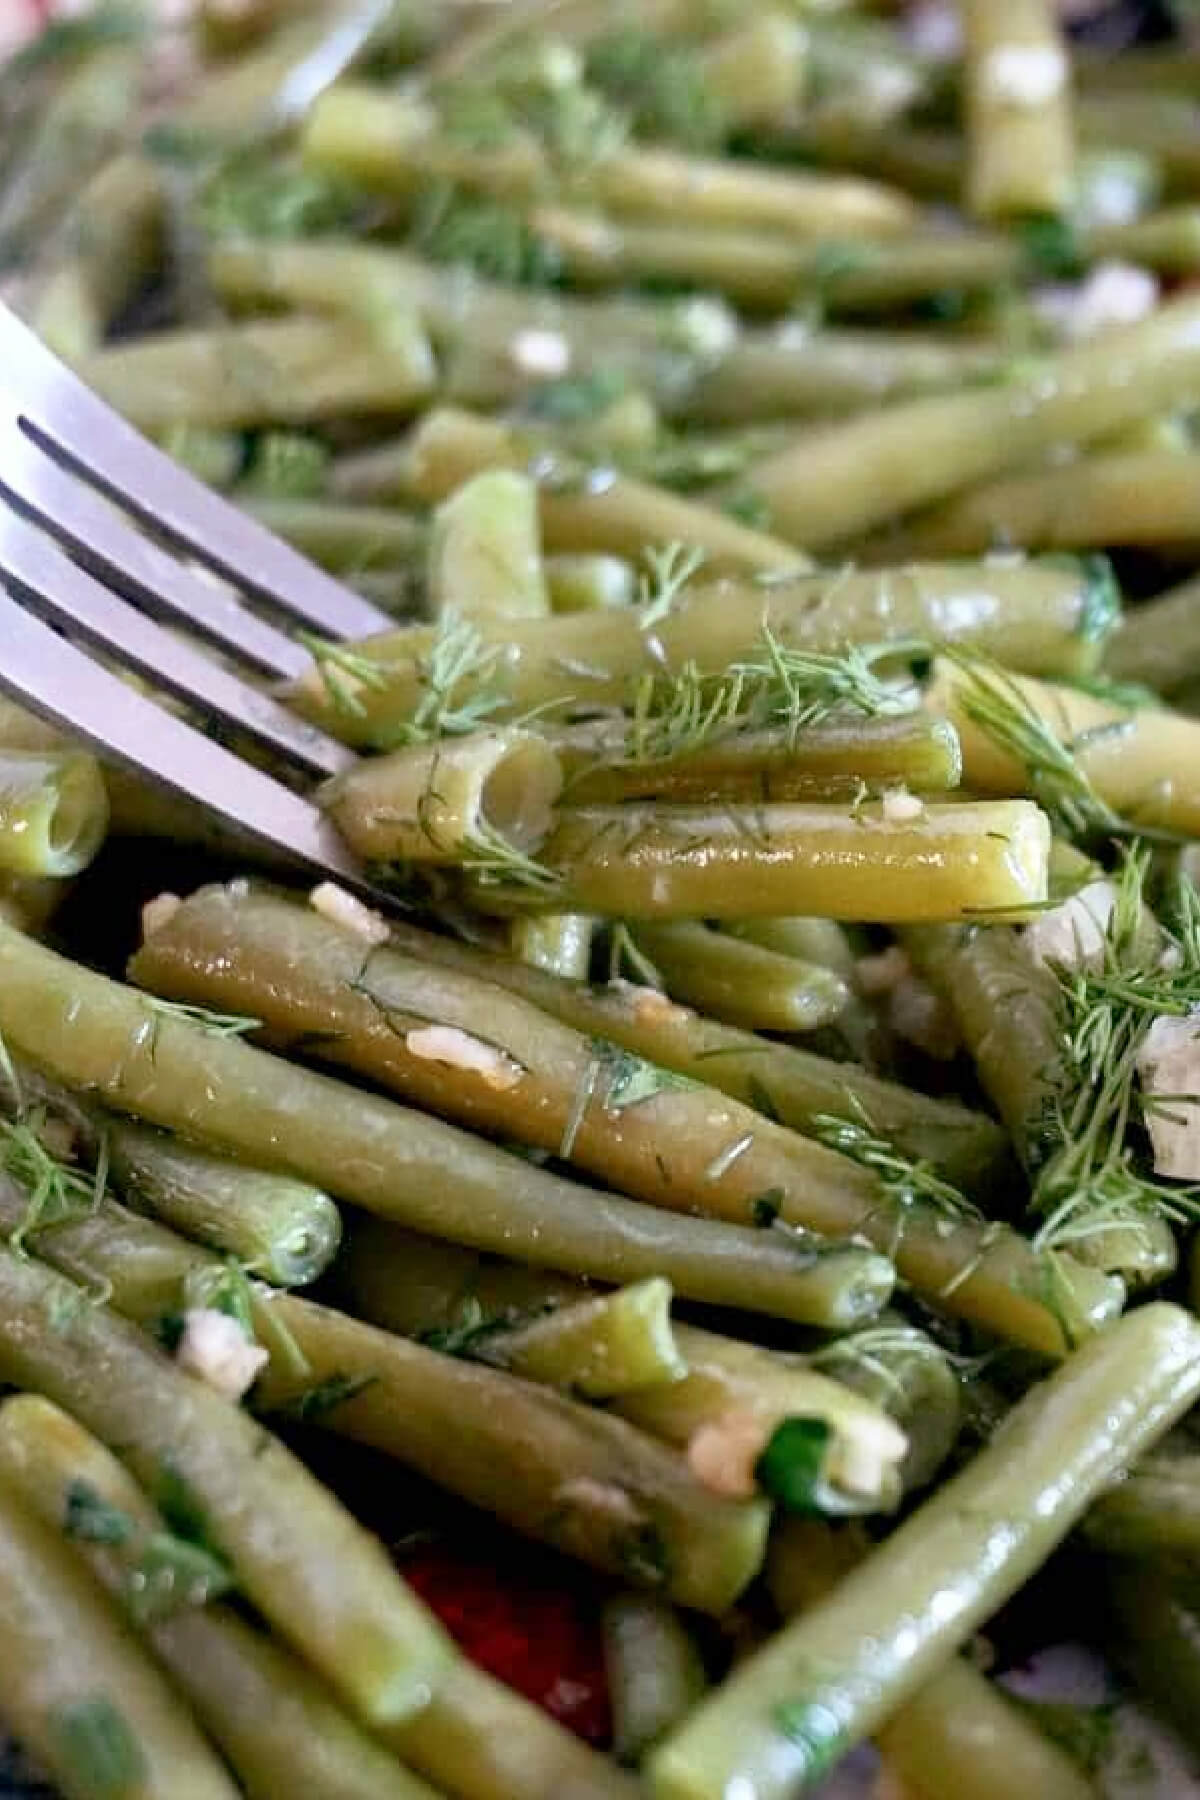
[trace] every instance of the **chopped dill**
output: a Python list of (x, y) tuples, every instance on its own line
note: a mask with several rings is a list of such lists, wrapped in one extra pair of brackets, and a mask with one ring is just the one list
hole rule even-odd
[(640, 576), (637, 595), (641, 629), (651, 628), (666, 618), (679, 595), (703, 564), (706, 555), (703, 551), (675, 541), (665, 546), (645, 550), (647, 571)]
[(517, 887), (551, 895), (562, 885), (562, 875), (521, 850), (481, 816), (463, 841), (463, 852), (459, 864), (464, 873), (483, 886)]
[(16, 1120), (0, 1120), (0, 1167), (28, 1196), (25, 1213), (8, 1240), (15, 1255), (26, 1255), (26, 1239), (34, 1233), (93, 1213), (103, 1200), (107, 1181), (107, 1154), (103, 1142), (95, 1173), (90, 1175), (54, 1153), (46, 1142), (48, 1119), (43, 1108), (31, 1108)]
[(618, 1113), (644, 1102), (665, 1091), (696, 1088), (698, 1084), (690, 1078), (663, 1068), (606, 1039), (593, 1037), (590, 1044), (590, 1056), (575, 1090), (564, 1128), (558, 1154), (564, 1160), (570, 1160), (578, 1133), (591, 1103), (595, 1098), (606, 1112)]
[(359, 690), (380, 691), (386, 686), (386, 674), (375, 660), (346, 646), (301, 629), (295, 636), (312, 657), (333, 707), (348, 717), (362, 717), (366, 711), (359, 696)]
[(225, 1038), (244, 1036), (261, 1028), (262, 1021), (252, 1016), (220, 1013), (199, 1005), (167, 1000), (153, 995), (142, 995), (143, 1004), (158, 1017), (190, 1025), (211, 1036)]
[(503, 695), (484, 686), (500, 660), (501, 648), (487, 645), (475, 624), (449, 609), (440, 617), (430, 649), (419, 661), (418, 676), (423, 692), (412, 718), (390, 731), (387, 749), (425, 743), (447, 736), (466, 735), (476, 730), (504, 704)]
[(857, 1096), (847, 1096), (850, 1117), (820, 1113), (811, 1120), (816, 1140), (874, 1173), (888, 1197), (903, 1209), (927, 1205), (954, 1221), (979, 1220), (983, 1215), (959, 1189), (940, 1176), (928, 1161), (909, 1159), (888, 1140), (877, 1135)]
[(365, 1374), (354, 1376), (336, 1374), (303, 1390), (278, 1409), (282, 1416), (304, 1423), (317, 1422), (373, 1384), (376, 1377)]
[(663, 992), (665, 984), (659, 970), (638, 946), (628, 925), (621, 920), (610, 925), (608, 949), (608, 973), (610, 982), (627, 979), (626, 970), (630, 972), (634, 983)]
[(437, 261), (464, 265), (489, 278), (509, 285), (554, 286), (561, 274), (561, 257), (554, 247), (543, 242), (520, 212), (494, 200), (467, 193), (445, 181), (433, 181), (423, 188), (414, 205), (408, 236), (413, 246)]
[(629, 109), (633, 129), (638, 135), (665, 139), (690, 150), (714, 149), (722, 143), (728, 129), (725, 112), (707, 79), (700, 53), (689, 45), (674, 43), (650, 32), (628, 27), (611, 31), (587, 45), (586, 76), (615, 103)]

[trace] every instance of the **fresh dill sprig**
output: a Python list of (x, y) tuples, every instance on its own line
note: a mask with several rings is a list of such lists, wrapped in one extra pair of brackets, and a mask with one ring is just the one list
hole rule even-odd
[(625, 970), (631, 971), (634, 983), (663, 992), (666, 984), (660, 972), (652, 961), (638, 946), (627, 924), (623, 921), (616, 921), (610, 926), (608, 945), (608, 970), (610, 983), (627, 978)]
[(1030, 793), (1061, 832), (1075, 839), (1128, 835), (1134, 829), (1098, 794), (1075, 753), (1082, 744), (1129, 730), (1124, 720), (1088, 733), (1084, 739), (1065, 742), (1030, 702), (1017, 681), (1000, 665), (982, 658), (947, 652), (964, 681), (957, 697), (965, 716), (1023, 768)]
[(307, 650), (312, 658), (334, 709), (350, 717), (363, 717), (365, 709), (359, 696), (360, 690), (379, 691), (386, 686), (386, 675), (376, 661), (346, 646), (301, 629), (296, 635), (298, 642)]
[(252, 1016), (236, 1014), (223, 1014), (199, 1005), (171, 1001), (157, 996), (145, 994), (141, 997), (146, 1007), (157, 1016), (194, 1026), (211, 1036), (225, 1038), (239, 1037), (260, 1029), (263, 1021)]
[(758, 649), (749, 659), (731, 664), (721, 675), (705, 675), (690, 661), (673, 676), (645, 674), (635, 688), (626, 737), (625, 760), (638, 764), (693, 753), (738, 732), (782, 729), (795, 741), (802, 732), (840, 716), (871, 718), (912, 712), (912, 693), (877, 674), (875, 665), (914, 655), (925, 646), (903, 643), (848, 646), (840, 655), (786, 647), (764, 622)]
[(586, 70), (589, 79), (613, 101), (629, 110), (634, 130), (639, 135), (666, 140), (690, 150), (714, 149), (722, 143), (728, 128), (725, 111), (708, 80), (700, 54), (690, 45), (673, 43), (659, 35), (628, 26), (607, 33), (587, 45)]
[(887, 1196), (903, 1210), (921, 1206), (933, 1208), (947, 1218), (957, 1221), (982, 1219), (982, 1213), (958, 1188), (940, 1176), (930, 1162), (908, 1158), (887, 1139), (878, 1135), (860, 1101), (854, 1095), (847, 1095), (848, 1116), (823, 1113), (813, 1116), (812, 1127), (816, 1140), (874, 1173)]
[(501, 202), (466, 193), (447, 181), (429, 183), (416, 198), (408, 234), (413, 246), (437, 261), (464, 265), (489, 278), (511, 285), (547, 286), (556, 283), (562, 272), (561, 254), (537, 235), (524, 215)]
[(706, 560), (702, 550), (674, 541), (662, 547), (649, 549), (645, 553), (646, 571), (640, 576), (636, 600), (641, 609), (640, 625), (647, 630), (660, 623), (667, 616), (680, 593)]
[(487, 645), (475, 624), (447, 608), (439, 620), (432, 645), (418, 663), (418, 679), (423, 692), (412, 717), (390, 732), (387, 747), (392, 748), (432, 742), (442, 737), (466, 735), (476, 730), (504, 704), (503, 694), (484, 685), (500, 661), (501, 647)]
[(102, 1149), (94, 1174), (89, 1174), (54, 1152), (48, 1141), (50, 1122), (43, 1108), (31, 1108), (15, 1120), (0, 1120), (0, 1167), (28, 1195), (28, 1201), (24, 1215), (11, 1234), (9, 1244), (15, 1254), (24, 1256), (27, 1237), (36, 1232), (93, 1213), (103, 1200), (107, 1181), (107, 1156)]
[(1143, 925), (1144, 891), (1150, 856), (1143, 845), (1127, 849), (1116, 877), (1116, 899), (1097, 967), (1051, 968), (1058, 987), (1059, 1065), (1055, 1072), (1057, 1090), (1037, 1133), (1046, 1153), (1034, 1181), (1030, 1209), (1043, 1220), (1034, 1241), (1038, 1248), (1063, 1248), (1152, 1217), (1180, 1225), (1200, 1219), (1200, 1189), (1155, 1176), (1144, 1140), (1145, 1119), (1152, 1106), (1166, 1104), (1141, 1093), (1138, 1062), (1156, 1017), (1189, 1015), (1200, 1003), (1200, 910), (1194, 894), (1177, 896), (1177, 916), (1149, 951)]
[(562, 886), (562, 876), (519, 848), (481, 816), (465, 839), (460, 864), (464, 872), (483, 885), (517, 886), (548, 894)]

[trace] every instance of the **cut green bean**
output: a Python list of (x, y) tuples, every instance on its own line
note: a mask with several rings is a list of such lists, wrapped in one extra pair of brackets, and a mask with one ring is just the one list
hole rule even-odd
[[(735, 221), (795, 236), (875, 236), (905, 230), (913, 214), (906, 197), (880, 183), (769, 166), (689, 156), (667, 147), (631, 144), (596, 158), (587, 169), (586, 190), (599, 206), (656, 218), (664, 216), (717, 225)], [(304, 154), (312, 166), (351, 177), (369, 187), (403, 196), (434, 175), (495, 197), (522, 201), (554, 186), (556, 172), (539, 141), (518, 131), (484, 151), (440, 131), (436, 113), (425, 101), (347, 82), (327, 91), (316, 103), (303, 135)]]
[(1200, 1456), (1180, 1443), (1167, 1442), (1159, 1453), (1144, 1459), (1096, 1500), (1084, 1521), (1085, 1536), (1098, 1548), (1115, 1555), (1143, 1558), (1177, 1557), (1189, 1563), (1200, 1562)]
[[(277, 1442), (214, 1390), (177, 1369), (134, 1328), (96, 1306), (73, 1283), (7, 1251), (0, 1252), (0, 1366), (7, 1381), (43, 1392), (116, 1449), (152, 1491), (202, 1517), (214, 1546), (226, 1557), (240, 1586), (266, 1617), (328, 1680), (355, 1714), (369, 1726), (389, 1726), (420, 1709), (450, 1652), (439, 1630), (397, 1577), (383, 1551)], [(336, 1562), (337, 1582), (327, 1579)]]
[(966, 196), (970, 210), (985, 218), (1057, 215), (1065, 212), (1074, 195), (1074, 151), (1069, 92), (1070, 70), (1068, 51), (1050, 0), (1021, 0), (1000, 12), (986, 0), (963, 0), (960, 10), (964, 28), (967, 147)]
[(805, 729), (733, 729), (715, 733), (710, 742), (674, 753), (638, 755), (637, 726), (619, 729), (582, 727), (573, 732), (547, 731), (564, 766), (567, 799), (574, 805), (655, 798), (684, 803), (720, 800), (747, 803), (854, 800), (871, 791), (905, 787), (918, 794), (938, 794), (957, 787), (962, 774), (956, 735), (943, 721), (912, 713), (895, 717), (832, 719)]
[(570, 913), (562, 914), (554, 913), (514, 920), (510, 928), (510, 944), (513, 955), (518, 961), (565, 979), (586, 981), (590, 968), (595, 922), (587, 915)]
[(1200, 1740), (1196, 1722), (1200, 1716), (1200, 1598), (1193, 1580), (1166, 1561), (1157, 1564), (1114, 1559), (1103, 1566), (1103, 1593), (1108, 1615), (1104, 1636), (1107, 1652), (1124, 1671), (1142, 1697), (1180, 1732), (1186, 1742), (1195, 1747)]
[[(189, 1593), (185, 1584), (196, 1574), (187, 1561), (187, 1542), (169, 1533), (162, 1517), (112, 1453), (64, 1412), (36, 1395), (19, 1395), (0, 1407), (0, 1475), (49, 1529), (66, 1534), (109, 1590), (121, 1599), (236, 1774), (250, 1800), (276, 1800), (281, 1791), (302, 1791), (314, 1800), (430, 1800), (431, 1791), (353, 1723), (309, 1670), (260, 1629), (242, 1620), (231, 1608), (204, 1599), (203, 1581)], [(111, 1526), (102, 1542), (72, 1524), (81, 1507), (81, 1498)]]
[(919, 517), (895, 534), (883, 533), (869, 552), (874, 558), (968, 556), (999, 546), (1039, 550), (1075, 550), (1109, 546), (1168, 547), (1200, 543), (1200, 454), (1188, 451), (1151, 449), (1080, 460), (1060, 468), (1003, 478), (968, 491), (963, 497)]
[(1200, 833), (1200, 722), (1160, 707), (1133, 708), (1073, 688), (980, 669), (969, 673), (939, 659), (926, 698), (932, 710), (953, 720), (962, 742), (965, 779), (976, 791), (995, 794), (1027, 792), (1030, 774), (978, 724), (967, 717), (967, 683), (981, 682), (994, 692), (1029, 711), (1070, 750), (1080, 771), (1109, 806), (1136, 823), (1188, 835)]
[(358, 855), (372, 861), (484, 866), (535, 851), (549, 833), (562, 783), (561, 766), (549, 741), (534, 733), (512, 729), (484, 731), (414, 746), (360, 762), (321, 788), (319, 800)]
[(81, 361), (80, 374), (101, 396), (142, 430), (156, 434), (178, 423), (219, 428), (258, 425), (268, 421), (300, 423), (343, 413), (407, 416), (427, 398), (435, 381), (432, 353), (416, 322), (401, 330), (402, 321), (390, 320), (386, 331), (348, 322), (290, 317), (208, 329), (181, 329), (103, 348)]
[[(1059, 1748), (964, 1656), (948, 1660), (875, 1734), (887, 1768), (903, 1781), (913, 1800), (1010, 1800), (1014, 1792), (1035, 1794), (1048, 1800), (1094, 1800), (1094, 1789), (1066, 1752)], [(854, 1525), (832, 1526), (820, 1520), (786, 1520), (774, 1535), (768, 1577), (772, 1597), (785, 1617), (805, 1611), (822, 1600), (867, 1557), (871, 1544)]]
[(540, 555), (537, 490), (528, 476), (497, 468), (474, 477), (443, 502), (435, 514), (430, 550), (428, 589), (435, 615), (448, 609), (463, 617), (501, 621), (518, 617), (545, 617), (550, 607)]
[(585, 1399), (606, 1400), (643, 1388), (672, 1383), (686, 1375), (686, 1365), (675, 1344), (669, 1314), (672, 1290), (662, 1279), (650, 1279), (593, 1299), (585, 1299), (539, 1318), (487, 1336), (479, 1350), (485, 1361), (547, 1385), (562, 1387)]
[(615, 1593), (604, 1605), (602, 1618), (605, 1664), (614, 1724), (614, 1751), (620, 1761), (636, 1766), (650, 1748), (681, 1721), (702, 1696), (708, 1684), (703, 1662), (689, 1633), (675, 1610), (654, 1597), (632, 1592)]
[(872, 527), (1003, 471), (1029, 464), (1060, 443), (1089, 443), (1172, 407), (1189, 404), (1200, 389), (1200, 303), (1186, 297), (1163, 306), (1143, 322), (1104, 333), (1101, 340), (1022, 367), (1002, 386), (899, 403), (866, 417), (814, 431), (749, 471), (748, 484), (765, 499), (774, 530), (811, 550), (841, 544)]
[[(301, 1376), (274, 1362), (258, 1383), (254, 1404), (266, 1410), (305, 1408), (306, 1396), (317, 1395), (321, 1419), (342, 1434), (395, 1454), (519, 1528), (595, 1565), (669, 1594), (682, 1604), (720, 1615), (756, 1574), (764, 1553), (768, 1513), (762, 1502), (734, 1500), (715, 1494), (676, 1456), (617, 1417), (584, 1408), (551, 1390), (408, 1342), (323, 1307), (277, 1293), (269, 1309), (290, 1333), (309, 1367)], [(496, 1469), (505, 1467), (503, 1492), (496, 1491)], [(458, 1420), (459, 1430), (447, 1432), (447, 1418)]]
[(162, 1800), (185, 1793), (199, 1800), (233, 1800), (237, 1789), (154, 1664), (127, 1635), (103, 1594), (57, 1536), (28, 1511), (6, 1481), (0, 1484), (0, 1613), (8, 1652), (3, 1701), (3, 1719), (38, 1759), (66, 1800), (97, 1800), (106, 1794), (134, 1800)]
[(510, 426), (446, 406), (428, 411), (414, 435), (408, 452), (409, 492), (426, 503), (441, 501), (463, 483), (489, 469), (532, 467), (538, 476), (539, 515), (543, 541), (547, 550), (605, 552), (637, 560), (648, 546), (680, 541), (703, 553), (711, 571), (742, 574), (795, 568), (804, 561), (786, 542), (745, 524), (714, 507), (602, 466), (590, 471), (571, 455), (552, 457), (538, 442)]
[(192, 1237), (238, 1259), (253, 1273), (280, 1286), (303, 1286), (315, 1280), (331, 1262), (340, 1238), (340, 1216), (332, 1201), (321, 1190), (286, 1176), (244, 1167), (162, 1133), (114, 1119), (105, 1129), (113, 1178), (135, 1204)]
[(1192, 578), (1138, 607), (1112, 640), (1106, 653), (1106, 667), (1116, 679), (1145, 685), (1168, 695), (1193, 680), (1200, 667), (1200, 578)]
[(339, 574), (356, 575), (380, 569), (389, 570), (415, 563), (423, 552), (426, 534), (423, 522), (413, 515), (392, 507), (344, 506), (331, 501), (265, 497), (242, 491), (235, 497), (240, 508), (322, 566)]
[[(477, 651), (453, 689), (455, 706), (486, 697), (498, 720), (566, 699), (589, 709), (629, 704), (640, 676), (680, 677), (692, 664), (699, 673), (720, 673), (761, 653), (765, 630), (784, 648), (838, 655), (849, 645), (917, 641), (955, 644), (1000, 656), (1009, 668), (1050, 675), (1076, 675), (1093, 669), (1120, 610), (1106, 564), (1047, 560), (1018, 565), (914, 564), (902, 569), (689, 585), (661, 618), (635, 607), (478, 629)], [(415, 717), (428, 688), (429, 659), (442, 640), (434, 627), (414, 626), (388, 632), (357, 647), (369, 665), (364, 676), (339, 665), (336, 696), (316, 666), (290, 689), (292, 701), (305, 714), (357, 746), (387, 747), (392, 733)]]
[(1131, 1314), (1084, 1348), (1019, 1403), (990, 1445), (928, 1501), (826, 1599), (757, 1653), (652, 1754), (651, 1790), (663, 1800), (717, 1799), (735, 1778), (748, 1782), (761, 1800), (782, 1796), (817, 1775), (921, 1688), (951, 1651), (1041, 1564), (1104, 1486), (1178, 1419), (1200, 1392), (1200, 1327), (1179, 1309), (1157, 1302)]
[(109, 823), (109, 802), (99, 764), (89, 753), (72, 750), (45, 754), (33, 751), (5, 750), (0, 757), (0, 867), (10, 875), (61, 879), (79, 874), (93, 859), (103, 842)]
[(700, 1008), (714, 1017), (755, 1030), (806, 1032), (837, 1021), (851, 998), (844, 982), (829, 970), (718, 932), (698, 923), (687, 922), (671, 925), (644, 925), (635, 930), (635, 941), (662, 977), (667, 991), (675, 999)]
[(1050, 827), (1044, 814), (1027, 802), (929, 806), (913, 800), (918, 815), (899, 823), (887, 817), (887, 801), (853, 810), (819, 806), (626, 808), (582, 807), (564, 809), (539, 851), (540, 862), (556, 879), (545, 889), (498, 875), (472, 885), (481, 909), (506, 914), (557, 905), (611, 917), (647, 920), (718, 919), (815, 913), (841, 920), (896, 923), (965, 918), (974, 913), (1033, 905), (1046, 900)]
[[(74, 965), (0, 923), (0, 1032), (12, 1049), (71, 1087), (94, 1093), (113, 1109), (188, 1134), (257, 1166), (276, 1168), (327, 1189), (331, 1194), (419, 1229), (617, 1284), (661, 1274), (687, 1297), (805, 1321), (813, 1309), (802, 1275), (812, 1255), (779, 1235), (713, 1220), (686, 1218), (576, 1185), (439, 1122), (269, 1055), (229, 1037), (214, 1035), (160, 1003)], [(850, 1285), (858, 1317), (876, 1306), (877, 1276), (864, 1309), (861, 1267)], [(1043, 1331), (1052, 1323), (1034, 1301), (1033, 1312)]]
[(558, 613), (588, 612), (632, 604), (636, 591), (636, 580), (631, 565), (622, 558), (600, 553), (563, 554), (546, 559), (545, 570), (552, 610)]

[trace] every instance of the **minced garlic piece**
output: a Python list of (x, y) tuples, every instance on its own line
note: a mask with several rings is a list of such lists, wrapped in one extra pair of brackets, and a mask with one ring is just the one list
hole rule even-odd
[(343, 888), (331, 882), (322, 882), (309, 894), (309, 904), (322, 916), (371, 944), (380, 945), (386, 943), (391, 933), (383, 918)]
[(692, 1471), (700, 1482), (714, 1492), (732, 1498), (750, 1498), (756, 1491), (755, 1469), (770, 1434), (762, 1419), (749, 1412), (732, 1411), (715, 1421), (701, 1426), (693, 1435), (688, 1445), (687, 1460)]
[(176, 1360), (179, 1366), (231, 1400), (240, 1402), (270, 1358), (268, 1352), (250, 1340), (238, 1321), (225, 1312), (209, 1308), (189, 1309), (184, 1316), (184, 1329), (176, 1350)]
[(487, 1087), (502, 1091), (514, 1087), (521, 1079), (523, 1071), (519, 1063), (504, 1052), (455, 1027), (432, 1025), (407, 1031), (404, 1042), (410, 1054), (420, 1059), (433, 1061), (479, 1075)]
[(1155, 1172), (1168, 1178), (1192, 1181), (1200, 1179), (1200, 1009), (1185, 1017), (1159, 1016), (1151, 1025), (1138, 1056), (1137, 1066), (1143, 1092), (1148, 1102), (1158, 1095), (1158, 1103), (1144, 1105), (1145, 1123), (1150, 1138)]
[(164, 892), (147, 902), (142, 908), (141, 919), (143, 940), (148, 940), (169, 923), (182, 904), (181, 898), (174, 893)]

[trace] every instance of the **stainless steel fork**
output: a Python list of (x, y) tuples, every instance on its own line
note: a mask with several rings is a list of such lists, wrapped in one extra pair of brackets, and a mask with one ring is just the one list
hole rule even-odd
[(270, 750), (273, 760), (311, 779), (335, 774), (354, 760), (351, 751), (298, 718), (266, 691), (211, 658), (190, 639), (201, 639), (260, 678), (294, 678), (310, 660), (291, 632), (302, 627), (338, 641), (386, 629), (393, 621), (207, 489), (133, 430), (49, 352), (12, 313), (0, 304), (0, 689), (119, 763), (194, 801), (277, 855), (366, 892), (364, 873), (314, 804), (139, 692), (87, 652), (146, 678), (209, 724), (234, 727)]

